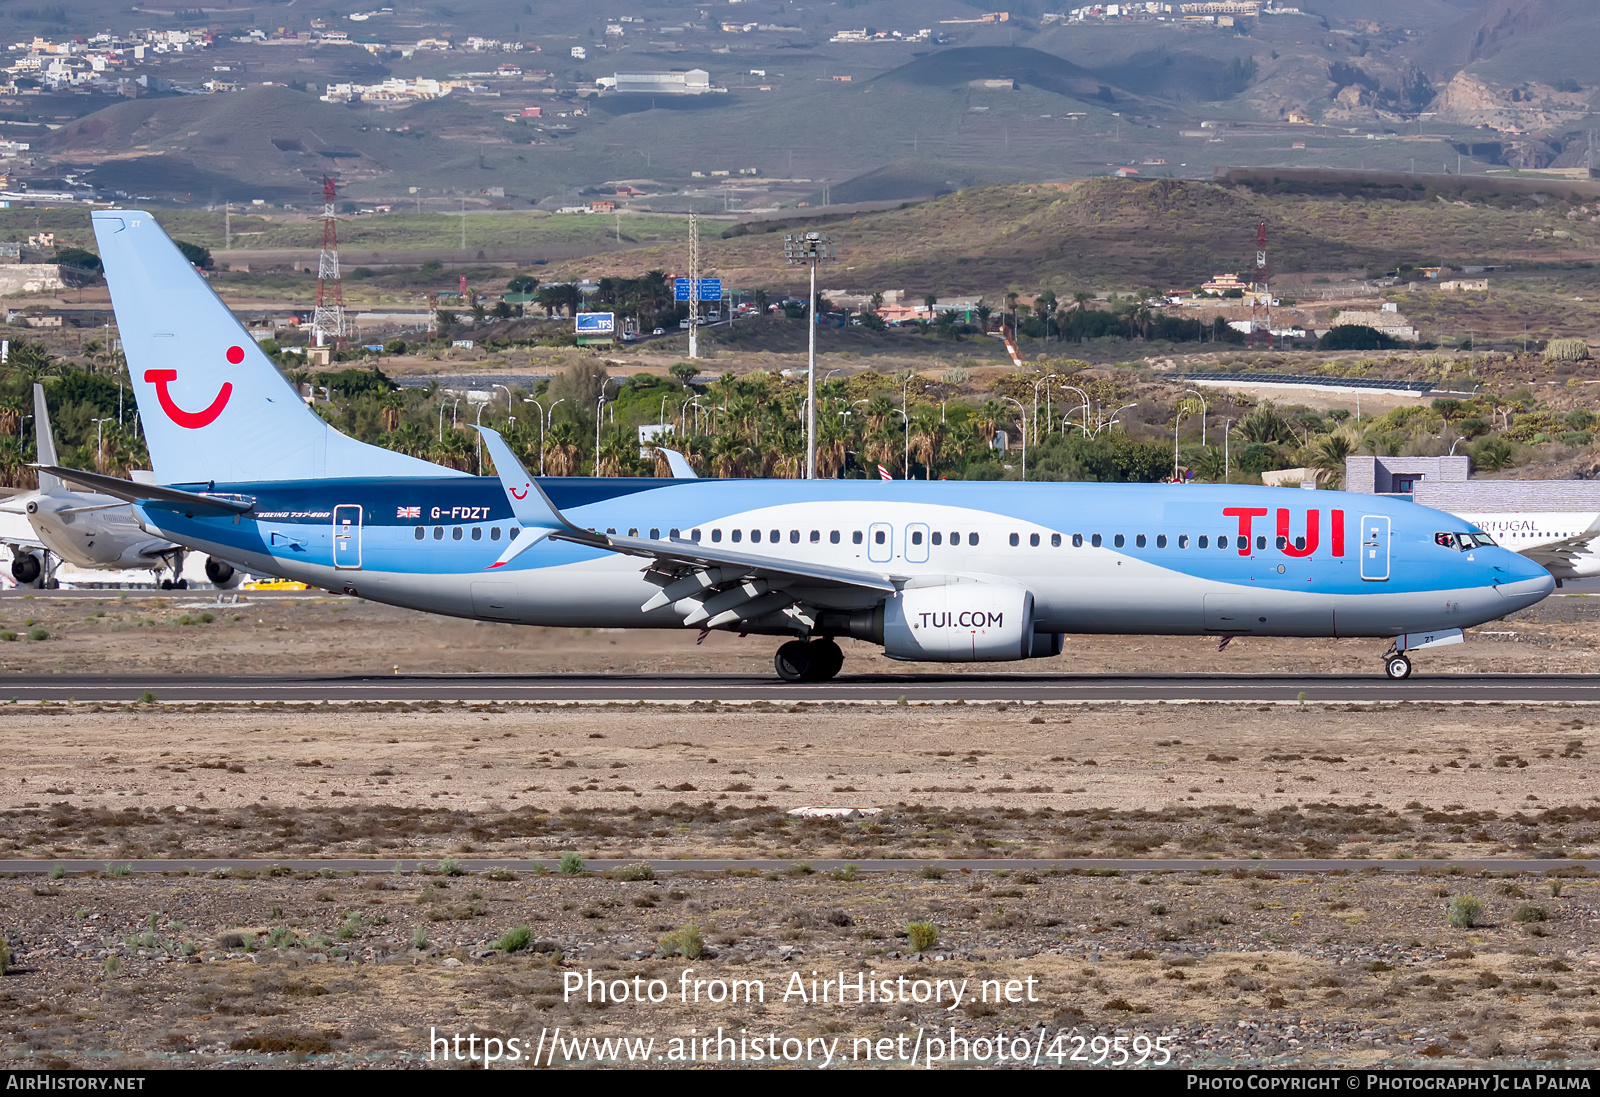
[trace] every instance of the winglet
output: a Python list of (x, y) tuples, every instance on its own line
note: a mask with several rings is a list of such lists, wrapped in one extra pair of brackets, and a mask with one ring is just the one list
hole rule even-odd
[(699, 478), (683, 454), (677, 451), (657, 446), (657, 452), (663, 455), (668, 462), (673, 478), (680, 479)]
[(606, 537), (574, 525), (558, 510), (499, 433), (491, 428), (475, 424), (494, 464), (514, 515), (531, 536), (517, 538), (489, 569), (501, 567), (548, 535), (559, 531), (567, 535), (569, 539), (588, 544), (606, 545)]
[[(37, 456), (39, 465), (54, 465), (58, 464), (52, 428), (43, 386), (35, 382), (32, 387), (37, 440)], [(44, 495), (63, 495), (69, 492), (59, 478), (47, 472), (38, 471), (39, 492)]]

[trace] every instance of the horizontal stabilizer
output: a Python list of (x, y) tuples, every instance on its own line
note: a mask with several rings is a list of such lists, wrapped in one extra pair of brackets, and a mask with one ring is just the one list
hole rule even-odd
[(85, 490), (111, 496), (131, 503), (152, 504), (187, 513), (222, 514), (244, 514), (253, 510), (256, 500), (236, 496), (214, 495), (188, 492), (172, 488), (142, 484), (110, 476), (51, 465), (31, 464), (33, 468), (58, 477)]

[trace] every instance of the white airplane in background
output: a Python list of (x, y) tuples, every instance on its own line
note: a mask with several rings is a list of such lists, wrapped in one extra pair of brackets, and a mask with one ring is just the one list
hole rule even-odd
[(1499, 545), (1517, 552), (1548, 569), (1559, 585), (1566, 581), (1600, 576), (1600, 511), (1474, 511), (1451, 509), (1451, 513), (1491, 535)]
[[(186, 549), (143, 530), (128, 503), (114, 497), (70, 490), (55, 476), (40, 471), (38, 490), (16, 494), (0, 502), (0, 541), (12, 551), (11, 574), (18, 585), (53, 589), (59, 585), (54, 572), (62, 560), (79, 568), (108, 571), (150, 570), (164, 589), (186, 589), (189, 583), (182, 576)], [(39, 462), (55, 464), (57, 451), (42, 385), (33, 386)], [(205, 567), (206, 577), (218, 588), (237, 586), (243, 575), (228, 562), (208, 557)], [(150, 477), (150, 473), (134, 473), (135, 479)]]

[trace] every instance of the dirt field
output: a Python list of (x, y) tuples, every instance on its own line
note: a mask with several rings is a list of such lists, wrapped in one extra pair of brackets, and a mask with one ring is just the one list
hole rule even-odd
[[(522, 705), (174, 706), (0, 705), (7, 764), (0, 772), (0, 857), (103, 859), (101, 874), (0, 880), (0, 927), (15, 957), (0, 987), (0, 1064), (113, 1066), (279, 1063), (442, 1066), (441, 1035), (453, 1065), (493, 1044), (500, 1063), (626, 1061), (630, 1051), (572, 1040), (655, 1039), (640, 1055), (663, 1066), (715, 1056), (718, 1026), (724, 1063), (898, 1064), (934, 1053), (964, 1063), (1093, 1064), (1097, 1037), (1128, 1036), (1130, 1056), (1180, 1065), (1591, 1065), (1600, 1060), (1600, 885), (1587, 878), (1455, 874), (1452, 858), (1600, 857), (1600, 790), (1590, 748), (1600, 705), (1457, 705)], [(200, 598), (0, 599), (0, 625), (45, 627), (49, 639), (0, 644), (7, 671), (295, 672), (684, 670), (768, 673), (770, 641), (521, 629), (431, 618), (333, 597), (202, 606)], [(1158, 856), (1416, 858), (1418, 874), (1221, 872), (1113, 875), (962, 873), (617, 874), (456, 874), (455, 856), (557, 857), (590, 859)], [(1220, 655), (1206, 639), (1073, 639), (1068, 656), (1029, 671), (1375, 671), (1380, 643), (1240, 640)], [(1589, 669), (1595, 600), (1562, 597), (1419, 662), (1419, 673)], [(119, 861), (147, 857), (335, 856), (427, 857), (432, 873), (120, 875)], [(790, 819), (784, 812), (804, 804), (884, 808), (862, 821)], [(589, 973), (611, 988), (659, 994), (659, 1001), (588, 1002)], [(853, 646), (846, 672), (907, 670)], [(1482, 905), (1472, 927), (1451, 926), (1447, 908), (1469, 896)], [(766, 1001), (727, 1001), (732, 980), (760, 981)], [(856, 972), (884, 991), (879, 1001), (854, 1001)], [(917, 952), (907, 926), (923, 920), (938, 938)]]

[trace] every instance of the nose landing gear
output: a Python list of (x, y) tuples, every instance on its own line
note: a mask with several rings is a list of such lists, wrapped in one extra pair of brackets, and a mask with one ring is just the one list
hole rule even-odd
[(784, 644), (777, 651), (774, 661), (776, 672), (783, 681), (793, 683), (826, 681), (837, 675), (842, 668), (843, 654), (836, 642), (831, 639), (824, 638), (810, 641), (795, 640)]
[(1401, 680), (1409, 678), (1412, 671), (1412, 664), (1408, 657), (1402, 653), (1394, 652), (1385, 657), (1385, 673), (1391, 680)]

